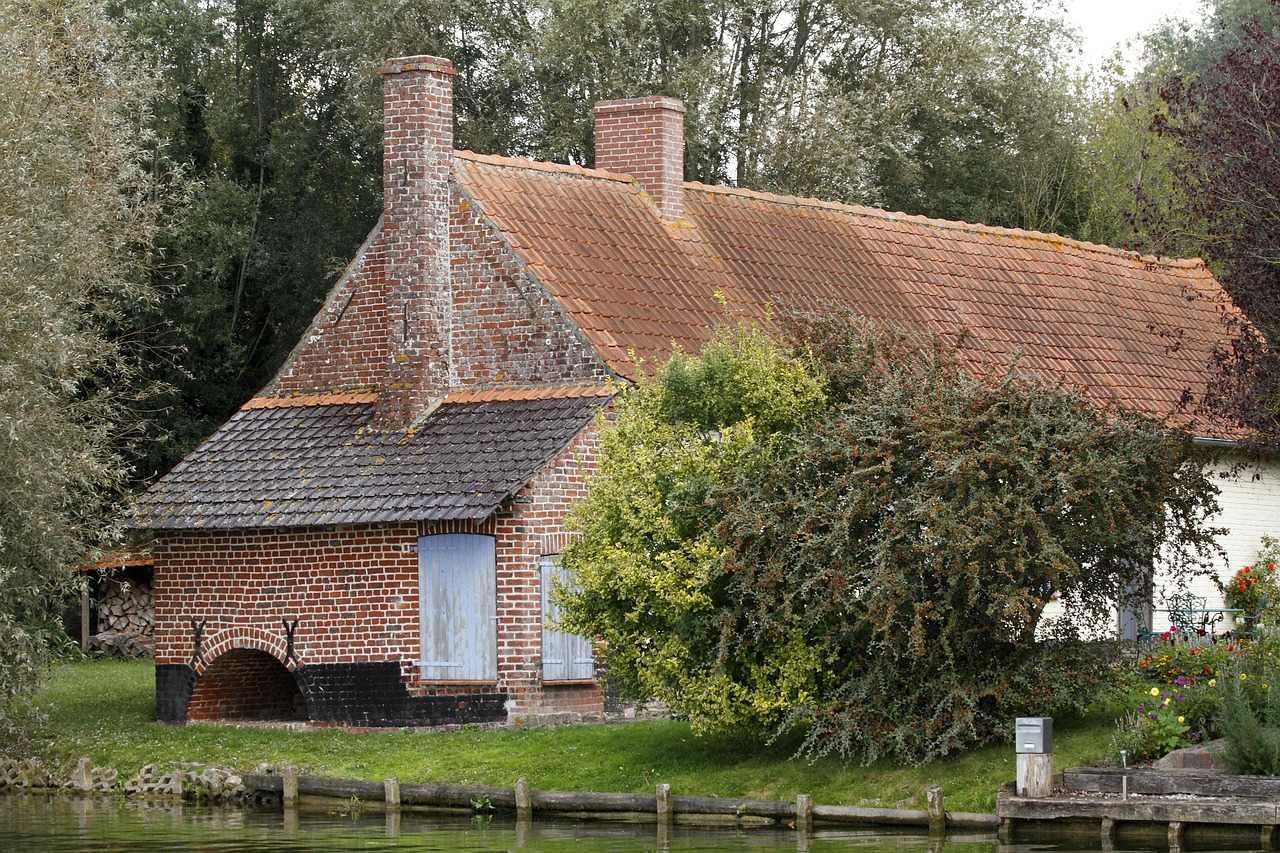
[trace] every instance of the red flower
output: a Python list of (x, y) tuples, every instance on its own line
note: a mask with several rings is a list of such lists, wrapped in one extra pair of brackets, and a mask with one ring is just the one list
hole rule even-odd
[(1248, 573), (1251, 571), (1251, 567), (1247, 566), (1242, 569), (1243, 573)]

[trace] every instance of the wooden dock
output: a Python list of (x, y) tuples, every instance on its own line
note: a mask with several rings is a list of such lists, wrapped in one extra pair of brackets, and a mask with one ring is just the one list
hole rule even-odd
[(1162, 839), (1172, 851), (1191, 846), (1211, 846), (1232, 840), (1275, 850), (1280, 819), (1280, 778), (1233, 776), (1222, 773), (1185, 770), (1090, 769), (1067, 770), (1050, 798), (1017, 797), (1010, 785), (1003, 786), (996, 801), (1002, 841), (1010, 842), (1068, 834), (1097, 834), (1106, 850), (1120, 843), (1149, 843)]

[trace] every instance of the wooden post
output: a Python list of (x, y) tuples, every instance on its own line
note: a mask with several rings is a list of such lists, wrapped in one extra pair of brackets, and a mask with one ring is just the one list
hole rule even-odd
[(1185, 828), (1183, 822), (1179, 821), (1171, 821), (1168, 825), (1168, 843), (1171, 853), (1175, 853), (1182, 848)]
[(298, 771), (296, 767), (290, 767), (285, 769), (282, 778), (282, 795), (284, 803), (288, 805), (296, 803), (298, 796)]
[(672, 802), (670, 790), (670, 785), (667, 783), (661, 783), (656, 786), (656, 809), (657, 821), (660, 826), (670, 826), (673, 822), (674, 817), (672, 809)]
[(388, 808), (385, 813), (385, 837), (390, 838), (399, 838), (400, 834), (401, 820), (401, 811), (397, 808)]
[(1052, 753), (1018, 753), (1016, 767), (1016, 792), (1019, 797), (1037, 798), (1048, 797), (1052, 791)]
[(1275, 845), (1274, 843), (1276, 835), (1276, 826), (1272, 825), (1264, 825), (1260, 827), (1260, 842), (1262, 850), (1269, 850), (1274, 849)]
[(527, 778), (521, 777), (515, 781), (514, 791), (517, 816), (517, 820), (526, 820), (532, 817), (532, 796), (531, 786)]
[(798, 832), (807, 835), (813, 832), (813, 807), (811, 795), (802, 792), (796, 796), (796, 810), (795, 827)]
[(930, 835), (945, 835), (946, 830), (944, 798), (943, 791), (940, 786), (935, 785), (928, 788), (927, 795), (929, 830)]
[(394, 777), (384, 780), (384, 800), (388, 810), (398, 810), (401, 804), (400, 791), (400, 784), (398, 778)]
[(85, 581), (86, 587), (81, 590), (80, 600), (81, 610), (80, 614), (81, 640), (81, 652), (88, 652), (88, 643), (90, 631), (90, 598), (87, 586), (88, 581), (86, 577)]

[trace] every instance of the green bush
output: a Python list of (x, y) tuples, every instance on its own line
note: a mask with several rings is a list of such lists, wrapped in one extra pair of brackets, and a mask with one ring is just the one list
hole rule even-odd
[[(600, 424), (601, 470), (573, 518), (582, 535), (562, 557), (581, 585), (561, 592), (565, 627), (599, 639), (610, 679), (626, 696), (661, 699), (702, 732), (727, 729), (782, 732), (804, 728), (803, 754), (921, 762), (1005, 737), (1014, 718), (1088, 708), (1112, 665), (1081, 637), (1110, 618), (1115, 601), (1134, 585), (1133, 566), (1150, 564), (1153, 552), (1176, 554), (1179, 568), (1199, 563), (1213, 542), (1204, 520), (1213, 513), (1215, 492), (1187, 436), (1127, 412), (1102, 410), (1078, 392), (1011, 371), (974, 376), (954, 343), (897, 333), (838, 312), (798, 323), (790, 356), (754, 330), (720, 330), (699, 358), (680, 355), (616, 404), (616, 420)], [(1044, 620), (1045, 604), (1060, 596), (1067, 604), (1065, 618)]]
[(1280, 689), (1271, 690), (1271, 685), (1280, 672), (1273, 658), (1261, 673), (1241, 672), (1234, 677), (1228, 677), (1221, 693), (1221, 726), (1227, 745), (1222, 759), (1231, 773), (1253, 775), (1280, 775)]

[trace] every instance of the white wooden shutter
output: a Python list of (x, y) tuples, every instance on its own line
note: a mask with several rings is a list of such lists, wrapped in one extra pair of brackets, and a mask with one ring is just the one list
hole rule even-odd
[(558, 565), (553, 557), (543, 557), (540, 561), (542, 600), (542, 676), (544, 681), (592, 679), (594, 675), (591, 641), (587, 638), (548, 628), (549, 624), (559, 617), (558, 609), (552, 600), (553, 579), (558, 579), (561, 583), (570, 584), (570, 578), (567, 570)]
[(493, 681), (497, 679), (496, 540), (491, 536), (470, 534), (443, 534), (419, 538), (420, 623), (421, 627), (421, 674), (424, 679)]

